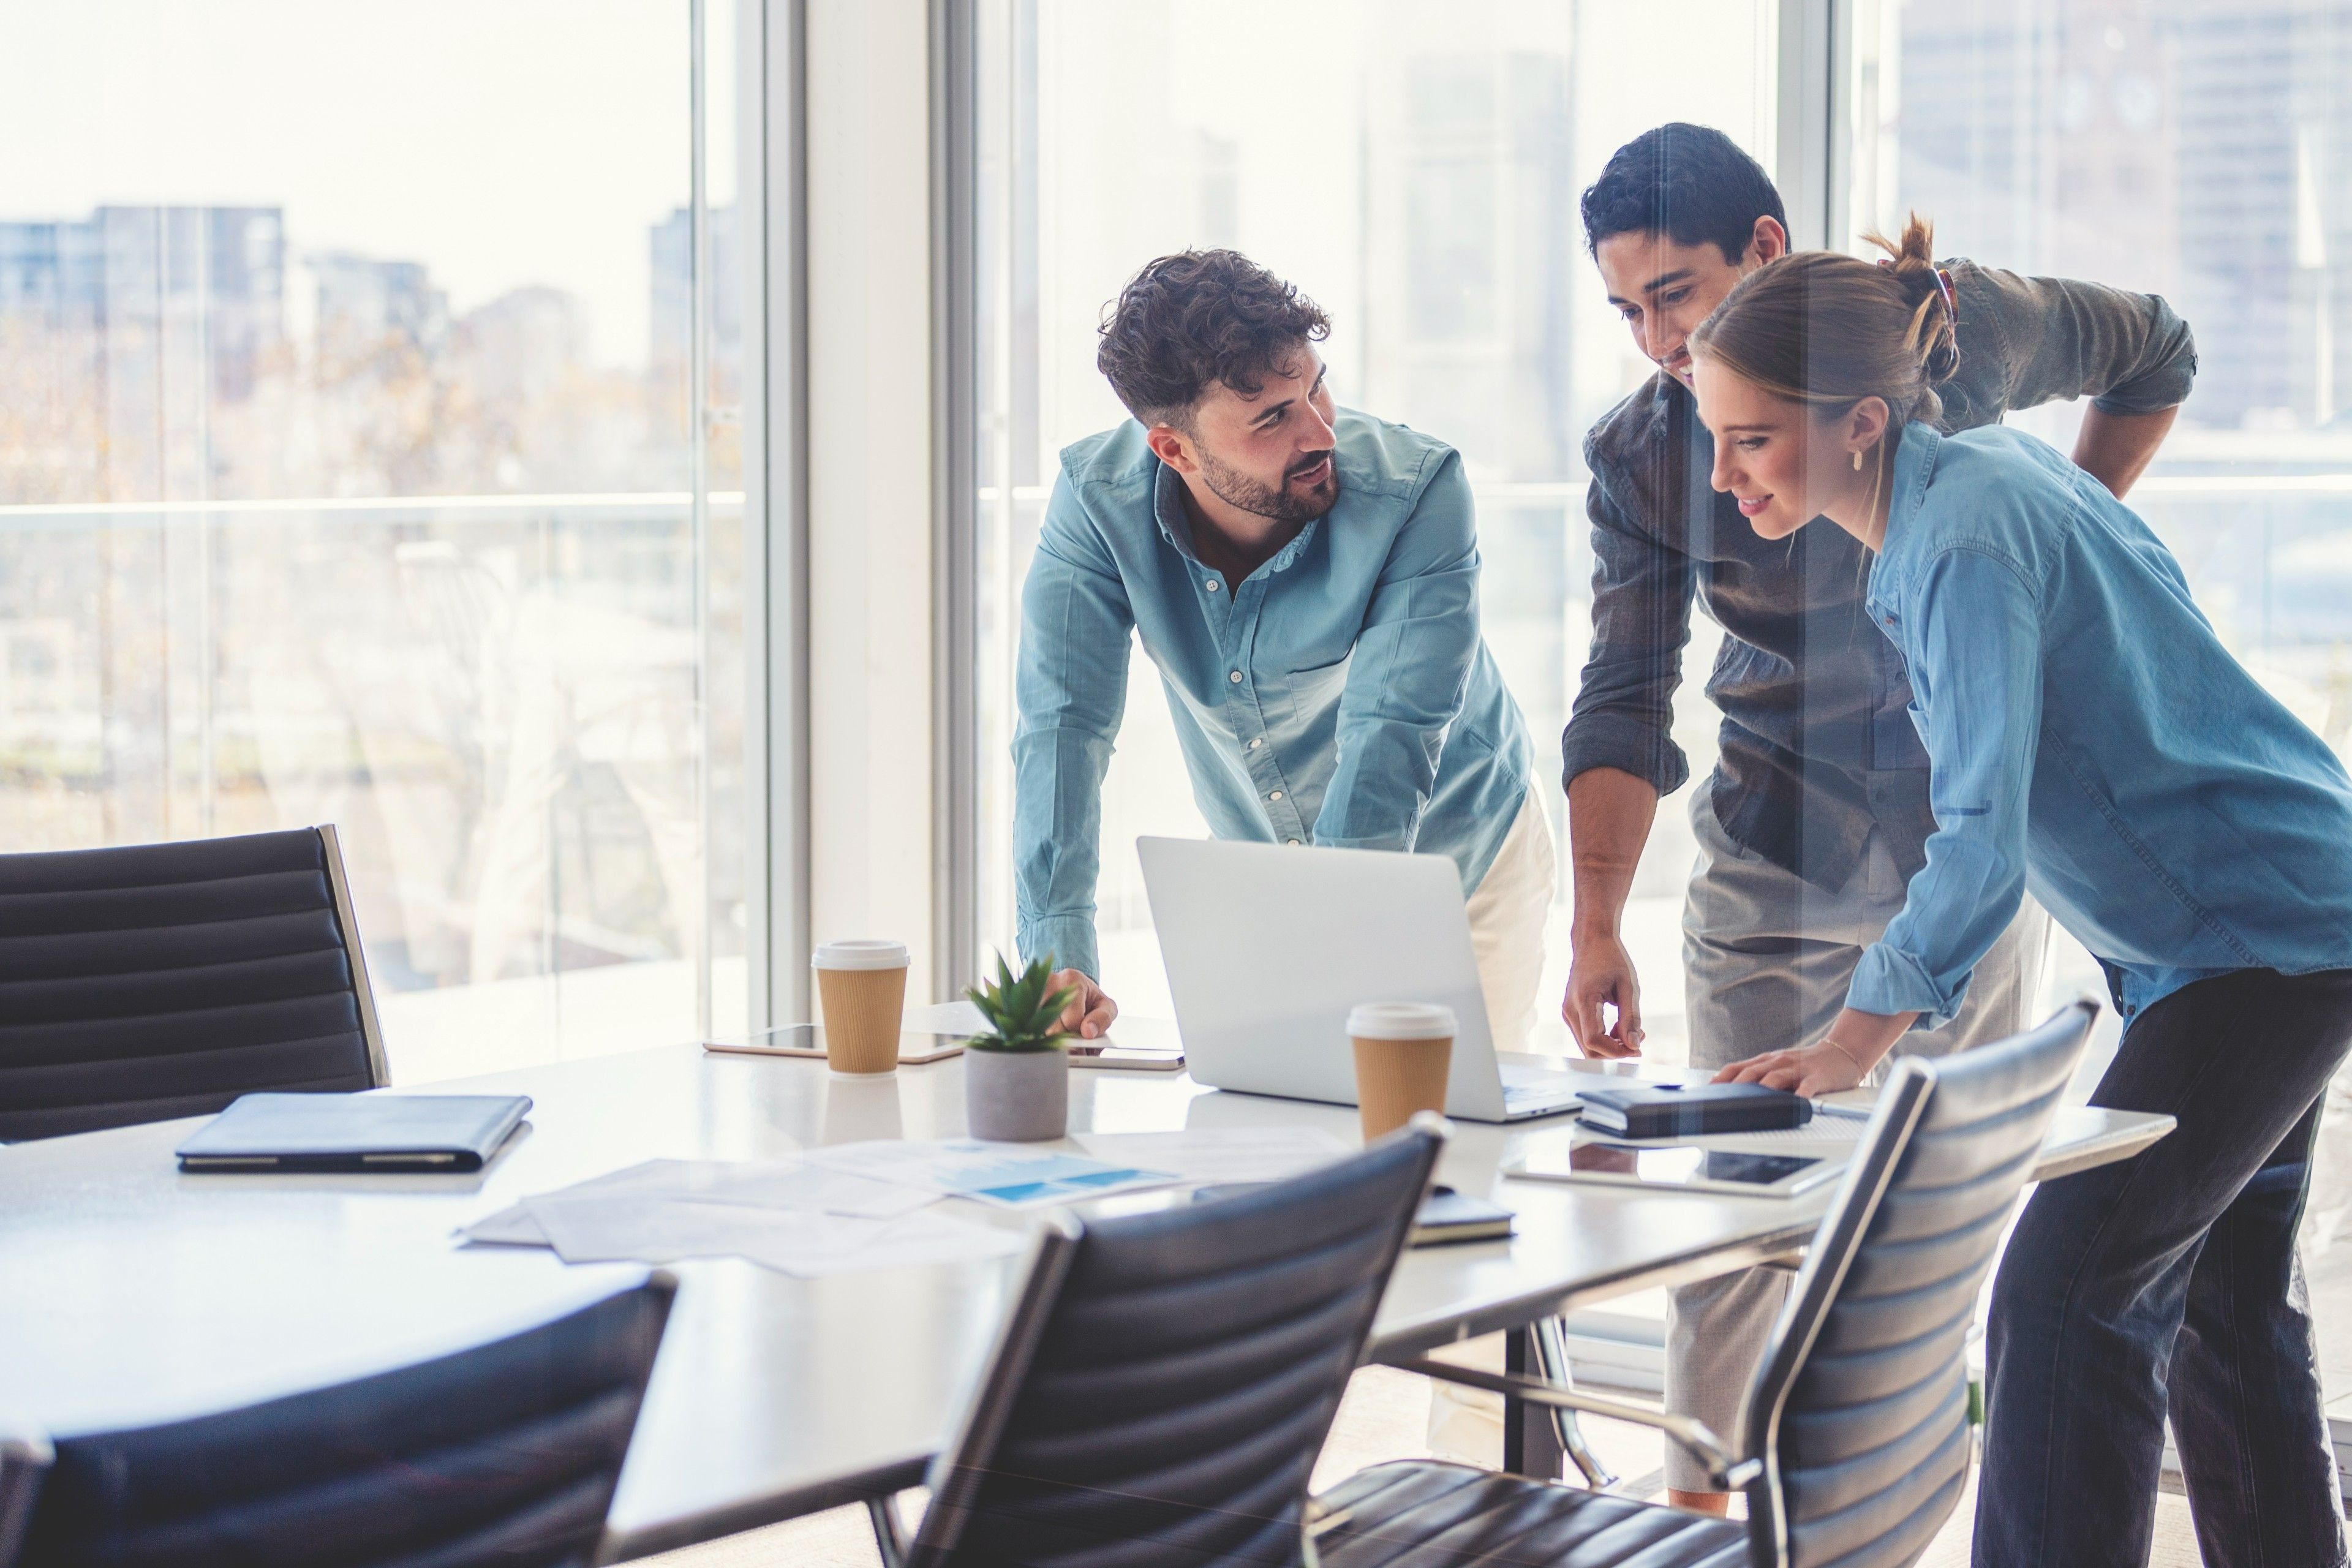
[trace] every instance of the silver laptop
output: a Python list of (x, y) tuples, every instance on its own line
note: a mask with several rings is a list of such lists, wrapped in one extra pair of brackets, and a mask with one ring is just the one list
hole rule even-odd
[(1470, 1121), (1507, 1121), (1571, 1110), (1591, 1076), (1539, 1065), (1543, 1058), (1496, 1055), (1486, 1015), (1458, 869), (1446, 856), (1144, 837), (1137, 843), (1182, 1042), (1194, 1079), (1220, 1089), (1350, 1105), (1356, 1102), (1352, 1047), (1344, 1027), (1348, 1013), (1360, 1001), (1415, 1001), (1444, 1004), (1457, 1019), (1445, 1110)]

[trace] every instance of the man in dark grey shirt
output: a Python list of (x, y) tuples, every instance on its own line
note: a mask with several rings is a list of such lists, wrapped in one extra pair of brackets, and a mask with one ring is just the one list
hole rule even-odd
[[(1895, 646), (1864, 615), (1867, 557), (1843, 531), (1812, 529), (1768, 543), (1708, 482), (1714, 447), (1694, 413), (1685, 339), (1744, 275), (1787, 250), (1784, 207), (1765, 172), (1718, 132), (1681, 124), (1658, 127), (1619, 150), (1581, 202), (1588, 240), (1612, 299), (1660, 372), (1595, 426), (1586, 444), (1595, 564), (1594, 638), (1563, 743), (1575, 892), (1572, 970), (1562, 1010), (1582, 1049), (1596, 1058), (1638, 1055), (1643, 1037), (1638, 982), (1618, 924), (1659, 797), (1686, 782), (1689, 766), (1669, 731), (1695, 597), (1726, 632), (1706, 690), (1723, 714), (1719, 763), (1689, 808), (1700, 849), (1684, 919), (1691, 1065), (1709, 1067), (1820, 1039), (1843, 1000), (1855, 961), (1897, 911), (1932, 831), (1927, 758), (1907, 710), (1911, 694)], [(2190, 387), (2196, 359), (2189, 330), (2160, 299), (2075, 281), (2035, 278), (1952, 261), (1960, 365), (1942, 392), (1946, 428), (1969, 428), (2051, 400), (2092, 396), (2074, 458), (2120, 496), (2147, 465)], [(1758, 1270), (1676, 1290), (1668, 1329), (1667, 1406), (1730, 1432), (1749, 1370), (1785, 1293), (1785, 1276)], [(2034, 1003), (2047, 918), (2031, 907), (1976, 973), (1966, 1011), (1941, 1030), (1915, 1032), (1902, 1048), (1934, 1054), (2015, 1033)], [(1698, 1468), (1669, 1447), (1668, 1479), (1677, 1504), (1722, 1511)]]

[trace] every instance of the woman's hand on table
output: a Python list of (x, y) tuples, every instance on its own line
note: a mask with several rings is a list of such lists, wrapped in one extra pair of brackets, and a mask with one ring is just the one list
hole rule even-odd
[(1765, 1053), (1722, 1068), (1712, 1081), (1718, 1083), (1755, 1083), (1814, 1098), (1859, 1087), (1865, 1071), (1843, 1048), (1826, 1041), (1808, 1047)]

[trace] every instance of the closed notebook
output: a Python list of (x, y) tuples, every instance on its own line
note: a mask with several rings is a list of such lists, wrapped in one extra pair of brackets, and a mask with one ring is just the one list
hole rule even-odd
[(1408, 1240), (1409, 1247), (1419, 1247), (1502, 1238), (1513, 1235), (1515, 1213), (1487, 1201), (1460, 1193), (1450, 1186), (1435, 1185), (1419, 1207)]
[(307, 1093), (254, 1093), (241, 1097), (178, 1148), (183, 1171), (478, 1171), (513, 1132), (532, 1106), (529, 1097)]
[(1679, 1088), (1654, 1085), (1582, 1089), (1580, 1121), (1595, 1130), (1627, 1138), (1688, 1136), (1780, 1130), (1805, 1125), (1814, 1113), (1811, 1102), (1800, 1095), (1755, 1084), (1735, 1083)]

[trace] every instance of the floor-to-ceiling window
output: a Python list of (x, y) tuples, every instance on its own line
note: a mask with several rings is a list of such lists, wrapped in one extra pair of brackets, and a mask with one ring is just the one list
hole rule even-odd
[[(1399, 0), (1263, 5), (1232, 0), (982, 0), (979, 14), (980, 290), (979, 717), (982, 940), (1010, 947), (1010, 679), (1020, 588), (1061, 447), (1127, 417), (1093, 366), (1101, 308), (1145, 260), (1184, 247), (1234, 246), (1302, 287), (1334, 320), (1325, 352), (1339, 402), (1434, 434), (1460, 448), (1478, 497), (1485, 630), (1536, 738), (1540, 796), (1558, 818), (1559, 736), (1589, 641), (1589, 579), (1580, 443), (1585, 428), (1648, 374), (1584, 255), (1575, 198), (1616, 146), (1649, 125), (1678, 118), (1718, 125), (1769, 163), (1776, 7), (1768, 0), (1682, 0), (1638, 5), (1489, 0), (1440, 6)], [(1099, 915), (1105, 983), (1130, 1011), (1166, 1014), (1165, 988), (1132, 842), (1139, 833), (1202, 833), (1155, 674), (1140, 657), (1105, 796)], [(1678, 1032), (1678, 904), (1691, 847), (1678, 814), (1663, 811), (1628, 931), (1654, 983), (1649, 1027), (1663, 1043)], [(1712, 716), (1687, 703), (1682, 738), (1698, 768), (1714, 756)], [(1566, 921), (1555, 920), (1552, 995), (1565, 976)], [(1704, 628), (1690, 668), (1704, 669), (1712, 628)]]
[(0, 849), (64, 848), (337, 823), (399, 1081), (686, 1037), (742, 1016), (744, 929), (740, 364), (731, 4), (709, 0), (698, 95), (690, 0), (407, 0), (404, 5), (320, 5), (296, 0), (86, 0), (13, 16), (0, 84)]
[[(2352, 752), (2352, 0), (1882, 0), (1856, 8), (1854, 227), (1895, 225), (1912, 208), (1935, 221), (1941, 251), (2024, 271), (2090, 278), (2166, 295), (2195, 330), (2200, 360), (2195, 388), (2165, 449), (2130, 500), (2170, 546), (2221, 636), (2269, 689), (2341, 752)], [(2339, 1083), (2324, 1136), (2305, 1238), (2332, 1414), (2352, 1418), (2352, 1098)], [(2011, 421), (2067, 448), (2082, 408), (2062, 404)], [(2062, 960), (2095, 984), (2087, 959), (2067, 942)]]

